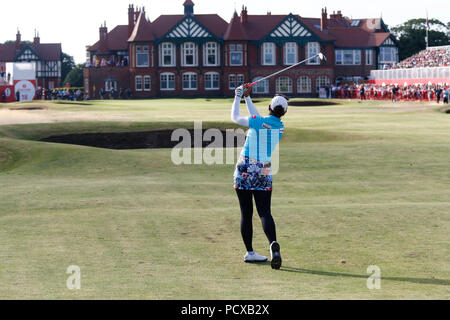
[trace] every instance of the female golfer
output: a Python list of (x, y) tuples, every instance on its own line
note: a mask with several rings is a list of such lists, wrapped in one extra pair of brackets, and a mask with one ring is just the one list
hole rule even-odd
[[(253, 198), (254, 198), (264, 231), (269, 241), (271, 256), (271, 265), (273, 269), (280, 269), (282, 262), (280, 251), (280, 246), (277, 242), (275, 223), (271, 214), (272, 179), (271, 160), (272, 153), (281, 139), (284, 131), (284, 125), (281, 120), (288, 110), (288, 99), (280, 94), (274, 97), (269, 108), (270, 115), (264, 118), (260, 116), (250, 97), (251, 87), (237, 87), (231, 115), (232, 121), (242, 126), (250, 128), (245, 145), (238, 161), (234, 175), (234, 184), (240, 204), (241, 212), (241, 232), (247, 252), (243, 260), (248, 263), (267, 262), (267, 257), (261, 256), (254, 252), (252, 244), (253, 232), (252, 218), (253, 214)], [(241, 116), (239, 109), (241, 99), (244, 94), (250, 117)]]

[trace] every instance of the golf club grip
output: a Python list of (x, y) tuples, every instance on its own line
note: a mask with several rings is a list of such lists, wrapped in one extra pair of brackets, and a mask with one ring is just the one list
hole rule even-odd
[(257, 81), (252, 83), (246, 84), (245, 83), (244, 88), (248, 88), (252, 87), (260, 82)]

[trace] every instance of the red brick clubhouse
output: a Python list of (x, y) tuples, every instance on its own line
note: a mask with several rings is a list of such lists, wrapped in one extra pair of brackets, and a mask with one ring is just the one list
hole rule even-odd
[(253, 81), (321, 52), (327, 56), (328, 62), (321, 62), (317, 59), (270, 80), (260, 83), (254, 90), (254, 94), (266, 95), (280, 93), (295, 96), (313, 97), (318, 95), (318, 88), (335, 82), (365, 79), (370, 75), (370, 71), (398, 61), (398, 51), (395, 40), (381, 19), (348, 19), (339, 11), (328, 16), (326, 9), (322, 10), (321, 18), (306, 18), (295, 14), (281, 15), (249, 15), (245, 6), (239, 15), (235, 12), (229, 24), (217, 14), (194, 14), (194, 2), (187, 0), (183, 3), (185, 15), (162, 15), (152, 22), (147, 19), (144, 8), (139, 9), (130, 4), (128, 11), (128, 25), (119, 25), (109, 32), (105, 24), (100, 27), (100, 40), (94, 45), (87, 47), (88, 59), (84, 73), (85, 89), (91, 98), (98, 98), (101, 89), (108, 93), (113, 89), (118, 94), (130, 89), (133, 97), (141, 98), (162, 97), (215, 97), (232, 96), (236, 87), (244, 83)]

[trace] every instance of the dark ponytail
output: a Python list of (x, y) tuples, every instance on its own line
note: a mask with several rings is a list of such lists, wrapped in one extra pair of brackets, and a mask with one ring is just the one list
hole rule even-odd
[(274, 110), (273, 111), (270, 107), (270, 115), (274, 116), (278, 118), (282, 118), (285, 114), (285, 111), (283, 107), (282, 106), (278, 106), (274, 108)]
[[(284, 106), (278, 105), (280, 106), (275, 106), (272, 111), (272, 109), (270, 105), (269, 107), (270, 115), (274, 116), (278, 118), (282, 118), (286, 113), (286, 112), (283, 107)], [(280, 96), (284, 98), (289, 102), (290, 99), (286, 96), (282, 94), (276, 94), (276, 96)]]

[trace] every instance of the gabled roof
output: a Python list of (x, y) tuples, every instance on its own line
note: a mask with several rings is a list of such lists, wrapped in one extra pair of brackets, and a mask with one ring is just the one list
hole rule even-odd
[(57, 61), (61, 60), (62, 51), (61, 44), (47, 44), (21, 43), (19, 50), (16, 50), (16, 43), (9, 43), (7, 44), (0, 44), (0, 61), (7, 62), (12, 62), (15, 60), (16, 56), (20, 54), (26, 47), (30, 47), (34, 51), (45, 61)]
[(140, 41), (154, 41), (155, 39), (152, 29), (151, 24), (146, 18), (144, 13), (142, 11), (139, 16), (134, 29), (129, 39), (128, 40), (129, 42)]
[[(191, 17), (202, 25), (215, 36), (222, 39), (228, 27), (228, 23), (224, 20), (217, 14), (197, 14)], [(185, 18), (185, 15), (162, 15), (155, 20), (151, 25), (151, 26), (154, 31), (154, 35), (158, 38), (162, 38), (171, 30)]]
[[(109, 32), (108, 33), (108, 49), (112, 51), (128, 51), (128, 25), (119, 25)], [(98, 42), (88, 48), (89, 51), (96, 51), (100, 49), (100, 40)]]
[(248, 40), (248, 37), (239, 17), (236, 11), (235, 12), (232, 19), (229, 24), (224, 36), (224, 40), (232, 41), (247, 40)]
[(244, 30), (248, 36), (248, 40), (255, 41), (261, 40), (267, 36), (270, 36), (271, 32), (275, 30), (284, 20), (289, 19), (289, 17), (293, 17), (297, 20), (304, 26), (312, 33), (321, 40), (326, 41), (330, 41), (334, 40), (334, 38), (321, 30), (316, 28), (308, 20), (297, 15), (248, 15), (248, 21), (245, 25)]

